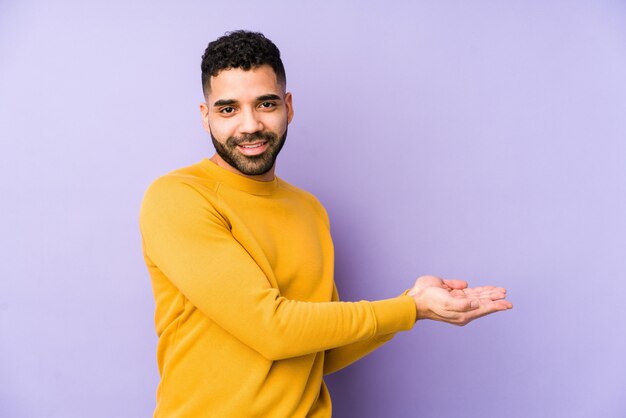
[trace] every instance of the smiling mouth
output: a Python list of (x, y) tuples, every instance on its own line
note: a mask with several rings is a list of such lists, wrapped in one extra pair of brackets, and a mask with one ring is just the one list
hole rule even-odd
[(247, 149), (254, 149), (266, 144), (268, 142), (257, 142), (259, 143), (247, 144), (243, 144), (237, 145), (240, 147)]
[(259, 141), (261, 142), (247, 143), (237, 145), (238, 150), (245, 156), (257, 156), (263, 153), (267, 150), (268, 146), (268, 141)]

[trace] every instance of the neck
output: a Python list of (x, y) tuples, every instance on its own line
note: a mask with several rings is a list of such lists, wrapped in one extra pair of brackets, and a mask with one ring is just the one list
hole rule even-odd
[(220, 167), (225, 169), (229, 171), (247, 178), (258, 181), (265, 181), (263, 182), (273, 181), (275, 177), (275, 165), (267, 172), (263, 174), (257, 175), (247, 175), (241, 172), (229, 164), (224, 160), (216, 153), (209, 159), (213, 162)]

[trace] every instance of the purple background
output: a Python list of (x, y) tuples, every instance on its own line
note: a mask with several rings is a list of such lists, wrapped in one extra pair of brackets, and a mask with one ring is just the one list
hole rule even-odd
[(137, 218), (143, 191), (155, 177), (213, 154), (211, 144), (200, 123), (200, 57), (207, 42), (231, 29), (245, 28), (264, 31), (282, 50), (296, 112), (278, 170), (281, 177), (318, 195), (330, 213), (337, 250), (337, 283), (345, 300), (386, 298), (404, 291), (418, 275), (432, 274), (507, 287), (515, 309), (459, 328), (437, 323), (421, 323), (357, 364), (329, 378), (336, 417), (623, 417), (626, 412), (626, 307), (623, 288), (626, 269), (626, 3), (617, 1), (534, 1), (340, 2), (177, 2), (119, 1), (93, 2), (1, 0), (0, 5), (0, 248), (0, 417), (126, 418), (151, 416), (157, 380), (151, 287), (141, 255)]

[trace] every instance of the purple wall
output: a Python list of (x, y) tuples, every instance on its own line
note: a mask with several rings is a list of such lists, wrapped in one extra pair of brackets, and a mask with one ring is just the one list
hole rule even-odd
[(626, 4), (618, 1), (487, 2), (483, 1), (398, 2), (393, 8), (383, 1), (295, 5), (291, 2), (161, 2), (93, 2), (3, 0), (0, 4), (0, 257), (0, 417), (125, 418), (151, 416), (157, 379), (151, 288), (141, 256), (137, 219), (143, 190), (159, 175), (212, 154), (211, 142), (201, 127), (197, 103), (201, 100), (199, 61), (206, 43), (232, 28), (263, 30), (282, 49), (296, 112), (278, 171), (282, 177), (315, 193), (329, 209), (337, 248), (337, 282), (344, 299), (392, 297), (410, 286), (415, 276), (428, 273), (507, 287), (516, 309), (460, 328), (434, 323), (421, 323), (363, 361), (329, 379), (337, 417), (622, 417), (626, 413), (625, 306), (622, 288), (626, 272)]

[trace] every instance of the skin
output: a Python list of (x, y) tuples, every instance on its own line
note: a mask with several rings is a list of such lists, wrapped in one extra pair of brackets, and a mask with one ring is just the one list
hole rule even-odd
[[(292, 95), (279, 83), (273, 70), (270, 66), (264, 65), (247, 71), (238, 68), (225, 70), (210, 78), (210, 90), (207, 95), (206, 102), (200, 104), (203, 126), (220, 144), (226, 144), (229, 137), (242, 138), (257, 133), (271, 132), (279, 138), (286, 132), (287, 128), (293, 117)], [(212, 161), (222, 168), (255, 180), (264, 181), (272, 181), (275, 176), (275, 165), (265, 173), (257, 175), (246, 175), (224, 160), (217, 152), (211, 157)], [(246, 153), (259, 152), (238, 148), (234, 151), (241, 158), (246, 158)], [(261, 140), (251, 140), (250, 144), (257, 144)]]
[(512, 309), (513, 305), (505, 299), (507, 291), (503, 288), (494, 286), (484, 286), (469, 288), (468, 283), (462, 280), (447, 280), (434, 276), (422, 276), (417, 279), (413, 288), (407, 293), (415, 299), (417, 311), (417, 319), (430, 319), (444, 322), (459, 326), (463, 326), (476, 319), (496, 312)]
[[(207, 94), (205, 103), (200, 104), (203, 127), (219, 144), (227, 145), (229, 138), (237, 139), (237, 144), (242, 139), (244, 145), (259, 145), (265, 141), (259, 138), (246, 140), (250, 135), (270, 133), (279, 138), (285, 134), (294, 114), (291, 93), (285, 91), (285, 86), (279, 83), (271, 66), (264, 65), (250, 70), (234, 69), (225, 70), (210, 78), (210, 90)], [(416, 305), (417, 319), (430, 319), (463, 326), (476, 319), (496, 312), (511, 309), (513, 304), (506, 300), (506, 289), (494, 286), (468, 287), (468, 283), (461, 280), (447, 280), (434, 276), (423, 276), (418, 278), (408, 294), (414, 299)], [(267, 172), (256, 175), (247, 175), (226, 161), (217, 153), (210, 158), (216, 165), (235, 173), (259, 181), (272, 181), (275, 176), (275, 163)], [(247, 149), (232, 145), (230, 149), (236, 158), (246, 161), (248, 155), (258, 155), (268, 152), (269, 145), (264, 144), (260, 147)]]

